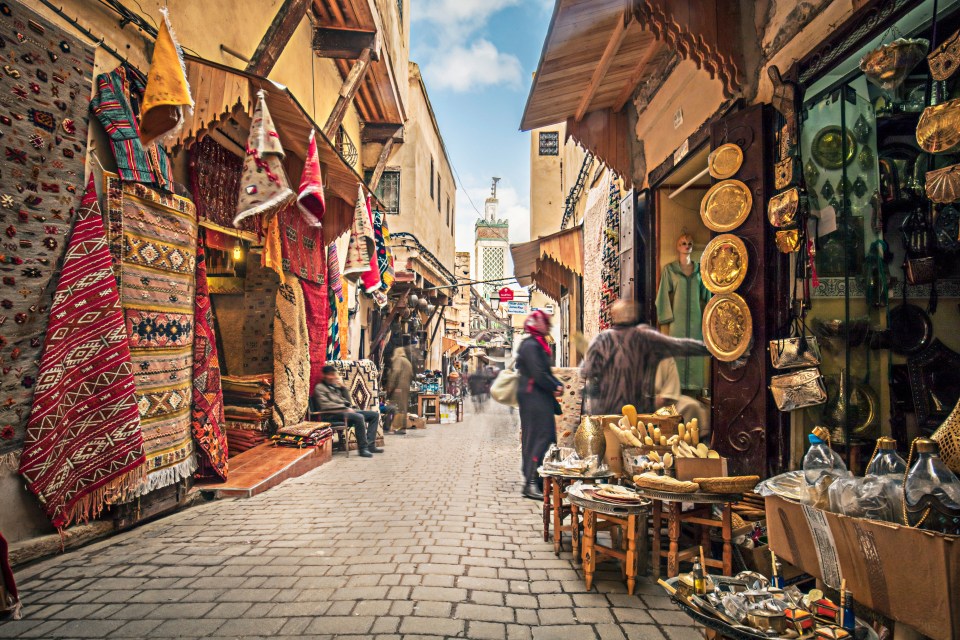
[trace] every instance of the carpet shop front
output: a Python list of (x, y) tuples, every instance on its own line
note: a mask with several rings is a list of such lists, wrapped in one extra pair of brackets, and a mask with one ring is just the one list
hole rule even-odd
[[(31, 65), (30, 80), (8, 72), (1, 81), (19, 102), (1, 116), (10, 150), (3, 161), (0, 202), (5, 230), (0, 348), (3, 359), (0, 461), (16, 483), (3, 483), (1, 527), (24, 539), (100, 517), (122, 527), (184, 504), (193, 485), (228, 495), (245, 495), (275, 469), (309, 469), (330, 459), (333, 433), (326, 423), (309, 422), (309, 397), (326, 361), (335, 362), (360, 409), (379, 405), (379, 371), (371, 361), (346, 361), (349, 281), (370, 295), (386, 294), (377, 253), (390, 265), (389, 252), (362, 179), (342, 157), (288, 89), (269, 80), (182, 53), (163, 21), (145, 72), (104, 46), (115, 57), (113, 68), (94, 74), (94, 50), (73, 33), (14, 1), (0, 18), (8, 26), (31, 25), (17, 45)], [(40, 519), (37, 505), (52, 526), (33, 523)], [(100, 72), (104, 51), (96, 53)]]

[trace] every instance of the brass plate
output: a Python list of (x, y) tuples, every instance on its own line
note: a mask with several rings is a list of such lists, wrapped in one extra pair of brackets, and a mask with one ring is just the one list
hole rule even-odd
[(942, 153), (955, 150), (960, 146), (960, 99), (955, 99), (936, 105), (926, 107), (921, 115), (917, 128), (916, 135), (917, 142), (922, 149), (930, 153)]
[(743, 281), (746, 275), (749, 263), (746, 247), (740, 238), (731, 234), (723, 234), (712, 239), (707, 245), (701, 257), (700, 264), (701, 277), (704, 285), (709, 291), (715, 294), (721, 294), (735, 291)]
[(709, 173), (713, 178), (723, 180), (732, 177), (739, 169), (742, 165), (743, 155), (741, 148), (736, 143), (727, 143), (714, 150), (709, 154), (708, 161)]
[(723, 362), (731, 362), (742, 356), (749, 346), (752, 338), (752, 317), (745, 300), (734, 292), (715, 296), (708, 302), (703, 315), (703, 334), (706, 347), (715, 358)]
[(844, 150), (840, 126), (832, 125), (823, 128), (816, 135), (811, 146), (812, 157), (817, 164), (828, 170), (837, 170), (849, 164), (857, 154), (857, 144), (850, 130), (845, 130), (846, 142), (846, 155), (842, 154)]
[(747, 185), (738, 180), (725, 180), (712, 186), (705, 195), (701, 203), (701, 216), (705, 226), (716, 232), (724, 233), (734, 230), (744, 222), (750, 213), (752, 205), (752, 195)]

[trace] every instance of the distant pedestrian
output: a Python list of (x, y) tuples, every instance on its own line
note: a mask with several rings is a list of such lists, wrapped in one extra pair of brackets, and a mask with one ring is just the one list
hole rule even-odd
[(468, 386), (473, 403), (474, 409), (477, 413), (482, 412), (489, 392), (490, 384), (489, 378), (483, 370), (479, 370), (469, 375)]
[(517, 396), (521, 424), (522, 468), (524, 478), (523, 497), (542, 500), (543, 495), (537, 471), (549, 446), (556, 442), (555, 414), (560, 410), (557, 399), (562, 393), (562, 384), (552, 375), (550, 364), (552, 352), (546, 338), (550, 331), (550, 317), (542, 311), (536, 310), (525, 320), (524, 329), (528, 335), (518, 347), (516, 367), (520, 375)]
[(393, 353), (386, 387), (387, 395), (391, 398), (391, 402), (396, 408), (399, 418), (395, 434), (406, 435), (407, 417), (409, 409), (410, 395), (410, 386), (413, 376), (412, 365), (406, 355), (406, 349), (402, 346), (397, 346)]

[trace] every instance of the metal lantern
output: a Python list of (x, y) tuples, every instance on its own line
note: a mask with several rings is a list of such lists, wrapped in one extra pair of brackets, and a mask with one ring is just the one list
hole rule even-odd
[(428, 314), (433, 314), (436, 308), (434, 304), (429, 304), (426, 310)]
[(428, 305), (428, 303), (426, 299), (419, 299), (418, 304), (419, 309), (422, 311), (427, 309)]
[(415, 308), (420, 298), (415, 294), (411, 294), (408, 298), (407, 302), (407, 306), (411, 308)]

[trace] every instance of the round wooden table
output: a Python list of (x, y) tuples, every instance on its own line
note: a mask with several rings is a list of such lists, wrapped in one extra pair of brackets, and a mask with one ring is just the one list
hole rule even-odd
[[(651, 501), (645, 500), (636, 505), (621, 505), (594, 499), (583, 493), (583, 484), (572, 484), (567, 489), (567, 498), (572, 508), (572, 522), (577, 523), (579, 510), (583, 512), (583, 529), (582, 560), (587, 590), (591, 589), (598, 556), (614, 558), (622, 561), (622, 569), (627, 581), (628, 594), (633, 595), (637, 576), (642, 572), (646, 572), (647, 539), (646, 532), (646, 523)], [(627, 547), (625, 551), (597, 544), (596, 540), (598, 527), (598, 522), (620, 527), (626, 537)]]
[[(723, 542), (722, 560), (705, 557), (706, 566), (722, 569), (722, 575), (731, 576), (733, 555), (732, 538), (732, 505), (742, 499), (742, 494), (692, 493), (675, 493), (636, 487), (637, 493), (652, 501), (652, 513), (654, 577), (660, 577), (660, 558), (667, 557), (667, 578), (673, 578), (679, 574), (679, 562), (699, 556), (699, 550), (697, 546), (679, 550), (679, 541), (682, 523), (701, 525), (701, 546), (709, 549), (709, 528), (720, 528)], [(665, 511), (667, 520), (669, 547), (667, 551), (661, 549), (661, 528)], [(712, 505), (722, 505), (721, 520), (712, 517)], [(682, 503), (692, 503), (694, 508), (686, 512), (682, 510)]]
[[(537, 471), (544, 481), (543, 492), (544, 496), (543, 511), (543, 531), (544, 541), (549, 541), (551, 518), (553, 522), (554, 550), (558, 557), (562, 549), (562, 533), (567, 532), (571, 533), (571, 544), (575, 562), (579, 560), (579, 521), (573, 512), (570, 503), (564, 503), (567, 487), (575, 482), (580, 481), (591, 484), (613, 478), (615, 474), (611, 472), (605, 472), (595, 475), (589, 476), (566, 474), (548, 470), (541, 467)], [(570, 515), (570, 525), (563, 525), (563, 519)]]

